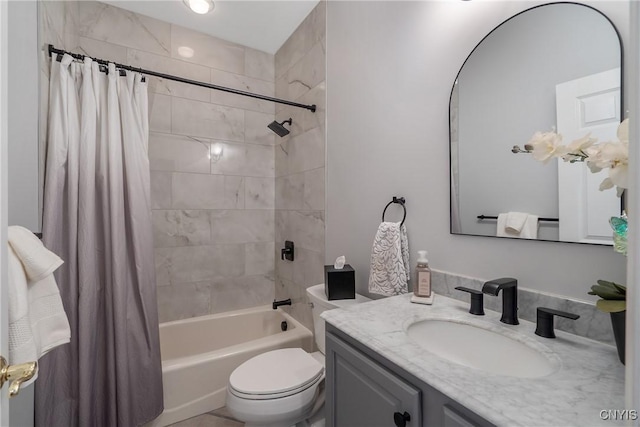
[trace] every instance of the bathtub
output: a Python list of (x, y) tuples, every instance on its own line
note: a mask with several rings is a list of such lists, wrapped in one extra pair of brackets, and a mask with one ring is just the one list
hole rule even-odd
[[(164, 392), (164, 412), (148, 426), (163, 426), (220, 408), (225, 406), (225, 395), (228, 378), (234, 369), (249, 358), (270, 350), (291, 347), (300, 347), (308, 351), (312, 351), (313, 337), (311, 332), (297, 321), (280, 309), (274, 310), (269, 306), (258, 307), (170, 322), (160, 324), (160, 336)], [(287, 331), (281, 331), (281, 324), (285, 320), (287, 324)]]

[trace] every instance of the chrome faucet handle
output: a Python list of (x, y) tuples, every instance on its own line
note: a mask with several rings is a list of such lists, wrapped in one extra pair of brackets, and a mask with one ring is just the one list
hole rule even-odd
[(554, 331), (554, 316), (558, 316), (574, 320), (576, 320), (581, 316), (570, 313), (545, 307), (537, 307), (537, 318), (535, 334), (542, 337), (549, 338), (556, 338)]

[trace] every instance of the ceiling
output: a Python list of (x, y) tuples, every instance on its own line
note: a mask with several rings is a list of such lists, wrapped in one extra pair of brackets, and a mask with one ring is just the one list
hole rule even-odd
[(214, 0), (215, 6), (213, 11), (205, 15), (199, 15), (193, 12), (180, 0), (100, 0), (105, 3), (144, 15), (202, 32), (219, 38), (273, 54), (277, 51), (315, 6), (319, 0), (286, 0), (282, 1), (260, 0)]

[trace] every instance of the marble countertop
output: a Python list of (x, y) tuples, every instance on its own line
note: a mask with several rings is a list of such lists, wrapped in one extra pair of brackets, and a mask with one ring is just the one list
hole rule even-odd
[[(543, 338), (534, 334), (535, 324), (521, 319), (518, 326), (504, 325), (499, 320), (501, 314), (485, 309), (485, 317), (468, 314), (469, 304), (437, 295), (432, 306), (410, 303), (408, 294), (378, 300), (341, 309), (326, 311), (321, 316), (329, 323), (369, 348), (497, 426), (566, 426), (623, 425), (622, 421), (600, 420), (600, 410), (624, 410), (624, 367), (619, 361), (615, 347), (556, 330), (556, 339)], [(557, 368), (553, 374), (538, 378), (517, 378), (488, 373), (448, 361), (431, 353), (411, 340), (405, 333), (406, 327), (414, 321), (430, 319), (449, 319), (489, 329), (517, 339), (551, 356)]]

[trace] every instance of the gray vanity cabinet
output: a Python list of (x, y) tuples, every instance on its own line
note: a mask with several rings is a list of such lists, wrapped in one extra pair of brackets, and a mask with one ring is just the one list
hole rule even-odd
[(397, 426), (416, 427), (420, 426), (455, 427), (487, 427), (493, 425), (458, 403), (379, 356), (331, 325), (327, 323), (326, 336), (326, 427), (390, 427)]
[(409, 418), (408, 426), (421, 425), (421, 391), (376, 363), (334, 335), (328, 333), (326, 337), (327, 397), (327, 426), (372, 427), (388, 427), (394, 425), (394, 417)]

